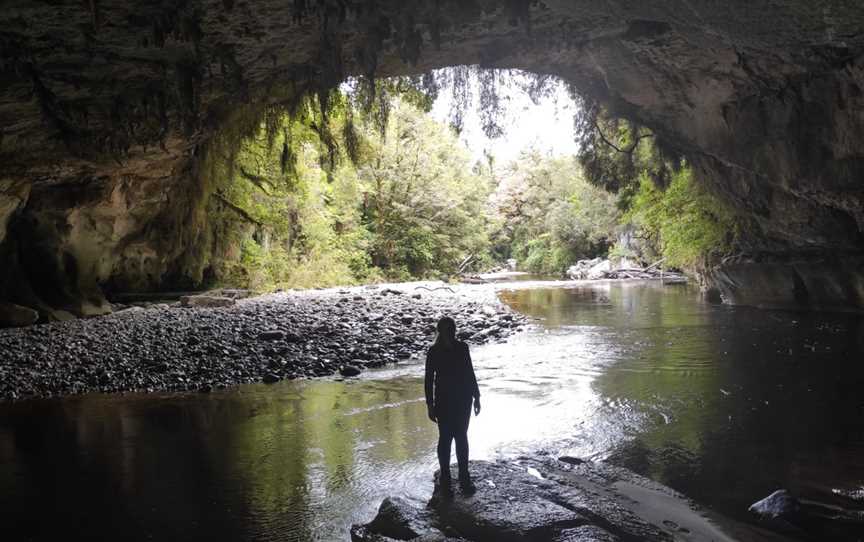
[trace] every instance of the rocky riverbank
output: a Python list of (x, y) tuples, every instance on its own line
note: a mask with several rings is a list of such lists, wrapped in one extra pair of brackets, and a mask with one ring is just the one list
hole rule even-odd
[(383, 501), (375, 518), (369, 523), (351, 527), (351, 542), (391, 542), (395, 540), (411, 540), (415, 542), (478, 541), (610, 542), (625, 541), (670, 541), (675, 540), (724, 542), (736, 540), (779, 540), (783, 538), (763, 530), (724, 519), (721, 525), (710, 519), (685, 497), (671, 489), (625, 469), (606, 464), (583, 461), (577, 458), (563, 457), (557, 460), (550, 458), (527, 458), (498, 462), (475, 461), (470, 464), (477, 491), (468, 495), (457, 490), (450, 499), (442, 495), (436, 481), (435, 492), (429, 504), (391, 496)]
[(433, 338), (436, 318), (446, 314), (456, 318), (460, 336), (473, 345), (507, 337), (527, 321), (498, 302), (490, 288), (411, 283), (397, 285), (280, 293), (226, 303), (232, 306), (213, 308), (196, 307), (194, 303), (154, 304), (146, 308), (134, 307), (103, 317), (58, 322), (0, 331), (0, 401), (90, 392), (209, 390), (236, 384), (333, 375), (355, 375), (370, 367), (376, 367), (421, 355)]

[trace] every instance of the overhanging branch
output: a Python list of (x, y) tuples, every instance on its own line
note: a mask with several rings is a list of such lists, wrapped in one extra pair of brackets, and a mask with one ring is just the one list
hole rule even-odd
[(269, 196), (270, 194), (269, 190), (264, 186), (266, 185), (272, 187), (272, 185), (269, 180), (265, 177), (248, 172), (245, 168), (241, 166), (240, 171), (241, 176), (252, 183), (267, 195)]
[(596, 121), (592, 121), (592, 125), (603, 142), (619, 153), (628, 154), (632, 154), (641, 140), (649, 137), (653, 137), (653, 134), (649, 133), (637, 136), (634, 142), (626, 150), (619, 147), (606, 138)]
[(253, 217), (246, 211), (240, 207), (229, 200), (220, 193), (215, 193), (214, 196), (219, 200), (227, 207), (233, 211), (246, 221), (255, 224), (260, 227), (264, 224)]

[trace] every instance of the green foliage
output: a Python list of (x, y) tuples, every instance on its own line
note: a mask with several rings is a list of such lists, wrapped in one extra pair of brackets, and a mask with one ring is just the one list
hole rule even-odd
[(394, 100), (387, 129), (380, 137), (367, 127), (368, 157), (356, 169), (362, 196), (361, 211), (363, 223), (372, 235), (370, 251), (373, 264), (391, 278), (423, 277), (438, 273), (450, 274), (456, 272), (461, 262), (470, 255), (485, 254), (487, 247), (484, 207), (489, 190), (483, 179), (472, 172), (467, 152), (451, 131), (408, 104)]
[(666, 265), (692, 268), (709, 256), (731, 252), (738, 228), (734, 214), (719, 200), (706, 192), (703, 187), (693, 181), (691, 170), (673, 149), (668, 148), (648, 130), (631, 121), (616, 118), (609, 110), (585, 100), (576, 121), (580, 137), (578, 159), (591, 183), (617, 194), (619, 207), (624, 213), (621, 225), (626, 228), (637, 227), (633, 242), (626, 245), (615, 244), (609, 254), (613, 258), (653, 259), (664, 256)]
[[(279, 287), (315, 287), (393, 279), (404, 279), (454, 273), (470, 254), (477, 263), (489, 260), (484, 207), (489, 190), (486, 181), (472, 172), (467, 153), (450, 129), (430, 119), (423, 109), (429, 106), (409, 87), (401, 88), (398, 81), (379, 85), (377, 96), (387, 96), (387, 102), (365, 110), (355, 95), (352, 99), (335, 90), (327, 99), (327, 114), (323, 115), (319, 100), (300, 99), (293, 113), (271, 118), (252, 133), (208, 163), (210, 176), (217, 180), (214, 199), (219, 220), (223, 225), (223, 263), (217, 273), (223, 282), (264, 290)], [(395, 92), (407, 92), (409, 101), (392, 96)], [(343, 134), (341, 145), (332, 134)], [(387, 113), (382, 132), (382, 109)]]
[(499, 259), (516, 258), (526, 270), (539, 273), (562, 273), (579, 258), (591, 257), (604, 253), (617, 231), (620, 213), (615, 204), (615, 197), (607, 192), (590, 184), (584, 179), (579, 166), (573, 159), (544, 157), (535, 151), (522, 153), (519, 160), (507, 166), (501, 177), (493, 200), (496, 218), (492, 234), (495, 254)]
[(673, 174), (669, 186), (664, 190), (660, 188), (644, 173), (640, 178), (638, 187), (625, 218), (640, 229), (641, 235), (657, 247), (669, 266), (684, 267), (693, 267), (712, 254), (723, 254), (731, 249), (738, 229), (735, 217), (719, 200), (693, 181), (692, 170), (685, 166)]
[(618, 118), (596, 103), (581, 99), (581, 106), (575, 120), (579, 145), (578, 160), (584, 171), (586, 179), (592, 184), (619, 195), (618, 207), (625, 211), (630, 206), (630, 200), (638, 189), (640, 176), (646, 174), (659, 186), (664, 187), (668, 184), (675, 169), (680, 162), (680, 158), (669, 149), (665, 148), (650, 130), (625, 119)]
[[(452, 129), (430, 119), (431, 93), (423, 91), (438, 84), (419, 77), (371, 82), (356, 81), (330, 91), (285, 96), (280, 107), (237, 110), (235, 122), (209, 145), (200, 164), (203, 189), (212, 194), (210, 209), (221, 226), (211, 242), (217, 249), (215, 276), (224, 282), (260, 289), (325, 286), (376, 281), (448, 276), (463, 270), (478, 270), (514, 256), (524, 269), (540, 273), (561, 273), (576, 260), (603, 255), (632, 258), (666, 256), (668, 265), (691, 266), (709, 254), (729, 251), (736, 232), (735, 217), (692, 181), (690, 170), (671, 159), (647, 129), (612, 117), (607, 112), (587, 103), (580, 116), (584, 131), (578, 158), (551, 158), (530, 150), (502, 168), (490, 160), (473, 163)], [(452, 73), (452, 92), (464, 102), (468, 70)], [(494, 78), (486, 77), (480, 95), (486, 109), (495, 109)], [(622, 232), (635, 228), (642, 247), (616, 243)], [(494, 132), (494, 117), (483, 120)]]

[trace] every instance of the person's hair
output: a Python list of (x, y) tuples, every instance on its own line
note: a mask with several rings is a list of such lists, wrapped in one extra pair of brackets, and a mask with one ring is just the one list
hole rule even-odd
[(437, 332), (437, 336), (434, 344), (445, 346), (455, 344), (456, 340), (456, 325), (454, 319), (446, 316), (441, 318), (440, 318), (436, 325)]

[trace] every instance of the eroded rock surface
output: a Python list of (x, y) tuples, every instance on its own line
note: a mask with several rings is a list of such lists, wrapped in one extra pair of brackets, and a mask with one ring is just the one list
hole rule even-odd
[(471, 473), (478, 490), (472, 494), (457, 492), (449, 498), (436, 486), (434, 495), (427, 508), (403, 499), (386, 499), (375, 519), (368, 524), (352, 526), (352, 540), (356, 542), (380, 541), (382, 536), (400, 540), (426, 540), (420, 536), (442, 535), (473, 541), (497, 541), (614, 542), (626, 540), (657, 541), (685, 540), (728, 541), (734, 539), (701, 514), (692, 502), (670, 489), (626, 470), (602, 463), (584, 462), (574, 465), (552, 460), (523, 459), (497, 462), (472, 461)]

